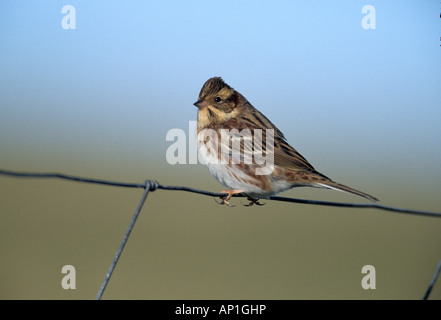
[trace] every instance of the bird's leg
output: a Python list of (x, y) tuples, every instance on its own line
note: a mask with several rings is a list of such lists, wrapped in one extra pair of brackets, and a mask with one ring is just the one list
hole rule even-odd
[(229, 199), (235, 194), (239, 194), (245, 192), (242, 190), (223, 190), (219, 193), (225, 193), (229, 194), (226, 196), (222, 196), (221, 198), (221, 202), (217, 202), (222, 205), (226, 205), (230, 207), (235, 207), (229, 204)]
[(246, 199), (250, 201), (250, 203), (243, 205), (249, 207), (255, 204), (259, 206), (261, 206), (265, 205), (265, 203), (261, 203), (260, 204), (259, 199), (255, 199), (250, 197), (246, 197), (248, 198)]

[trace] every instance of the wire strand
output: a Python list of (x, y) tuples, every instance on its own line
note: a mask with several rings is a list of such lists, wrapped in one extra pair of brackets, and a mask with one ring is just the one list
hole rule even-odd
[(130, 222), (125, 234), (124, 235), (120, 245), (109, 268), (104, 280), (100, 288), (96, 297), (96, 300), (101, 300), (103, 293), (106, 288), (112, 274), (128, 240), (129, 237), (143, 206), (150, 191), (154, 191), (151, 187), (150, 181), (146, 181), (145, 186), (145, 190), (140, 201)]
[[(114, 257), (104, 279), (95, 300), (100, 300), (108, 284), (135, 224), (149, 193), (158, 189), (176, 191), (185, 191), (209, 196), (220, 197), (226, 196), (226, 193), (218, 193), (182, 186), (174, 186), (160, 185), (157, 181), (147, 180), (143, 183), (130, 183), (80, 177), (71, 175), (56, 173), (43, 173), (21, 172), (0, 169), (0, 175), (23, 178), (56, 178), (80, 182), (131, 188), (143, 188), (144, 192)], [(399, 208), (371, 203), (366, 204), (346, 203), (301, 199), (272, 196), (269, 200), (294, 203), (339, 207), (364, 208), (369, 208), (408, 214), (412, 214), (422, 216), (441, 217), (441, 213)], [(441, 270), (441, 260), (440, 260), (427, 290), (422, 300), (427, 300)], [(244, 197), (247, 195), (233, 195), (236, 197)]]
[(423, 298), (423, 300), (427, 300), (428, 299), (431, 292), (435, 283), (436, 282), (439, 275), (441, 271), (441, 260), (440, 260), (429, 285)]
[[(176, 186), (160, 185), (157, 181), (147, 180), (145, 183), (134, 183), (111, 181), (107, 180), (86, 178), (64, 174), (56, 173), (42, 173), (20, 172), (0, 169), (0, 174), (8, 176), (27, 178), (57, 178), (80, 182), (108, 185), (121, 187), (140, 188), (145, 188), (146, 182), (149, 181), (150, 184), (155, 184), (156, 188), (164, 190), (184, 191), (208, 196), (219, 197), (226, 196), (226, 193), (217, 193), (184, 186)], [(362, 208), (368, 208), (389, 211), (399, 213), (435, 217), (441, 218), (441, 212), (435, 212), (401, 208), (382, 205), (375, 203), (347, 203), (302, 199), (273, 196), (268, 198), (269, 200), (304, 204), (315, 205), (339, 207)], [(232, 197), (247, 197), (244, 195), (235, 195)]]

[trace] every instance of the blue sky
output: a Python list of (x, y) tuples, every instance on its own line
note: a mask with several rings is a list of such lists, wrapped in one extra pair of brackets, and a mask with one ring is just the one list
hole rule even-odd
[[(0, 8), (0, 144), (9, 150), (0, 156), (0, 162), (10, 161), (29, 150), (51, 153), (71, 153), (81, 158), (90, 156), (97, 148), (110, 157), (130, 151), (157, 148), (157, 158), (165, 162), (166, 132), (173, 128), (187, 129), (189, 120), (196, 120), (196, 109), (193, 104), (203, 83), (212, 76), (221, 76), (274, 122), (298, 150), (316, 158), (328, 157), (331, 162), (348, 155), (354, 162), (362, 159), (389, 167), (404, 159), (411, 166), (419, 165), (437, 168), (441, 157), (441, 4), (436, 1), (192, 1), (1, 1)], [(61, 27), (62, 7), (68, 3), (76, 8), (76, 30), (65, 30)], [(363, 5), (373, 5), (376, 10), (376, 30), (366, 30), (361, 27)]]

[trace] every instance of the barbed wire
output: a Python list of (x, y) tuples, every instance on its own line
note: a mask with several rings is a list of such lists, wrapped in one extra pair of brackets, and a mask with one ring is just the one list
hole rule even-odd
[[(114, 186), (132, 188), (143, 188), (144, 192), (132, 218), (111, 264), (96, 297), (97, 301), (101, 299), (107, 285), (131, 233), (142, 208), (146, 200), (149, 193), (158, 189), (190, 192), (209, 196), (220, 197), (226, 197), (227, 193), (217, 193), (199, 189), (183, 186), (173, 186), (163, 185), (156, 181), (152, 180), (146, 180), (142, 183), (131, 183), (80, 177), (66, 174), (56, 173), (46, 173), (22, 172), (0, 169), (0, 175), (24, 178), (56, 178), (80, 182)], [(366, 208), (377, 209), (399, 213), (430, 217), (436, 217), (441, 218), (441, 212), (435, 212), (401, 208), (381, 205), (376, 203), (366, 203), (368, 204), (334, 202), (317, 200), (302, 199), (273, 196), (264, 200), (269, 200), (305, 204), (337, 207)], [(441, 260), (434, 274), (423, 299), (427, 300), (441, 270)], [(247, 197), (244, 195), (233, 195), (233, 197)]]
[[(223, 197), (228, 195), (225, 193), (219, 193), (183, 186), (173, 186), (163, 185), (154, 180), (147, 180), (143, 183), (134, 183), (122, 182), (98, 179), (87, 178), (64, 174), (56, 173), (42, 173), (20, 172), (0, 169), (0, 174), (10, 176), (32, 178), (57, 178), (81, 182), (132, 188), (143, 188), (155, 186), (153, 191), (158, 189), (190, 192), (215, 197)], [(291, 198), (275, 196), (272, 196), (264, 200), (270, 200), (295, 203), (315, 205), (339, 207), (364, 208), (370, 208), (406, 214), (411, 214), (423, 216), (429, 216), (441, 218), (441, 212), (435, 212), (410, 209), (406, 209), (395, 207), (382, 205), (377, 203), (349, 203), (315, 200)], [(247, 197), (244, 195), (236, 194), (232, 197)]]

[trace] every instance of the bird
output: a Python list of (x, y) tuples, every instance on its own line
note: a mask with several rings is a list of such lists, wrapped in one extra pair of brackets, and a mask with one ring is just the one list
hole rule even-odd
[[(197, 100), (194, 104), (198, 109), (196, 131), (199, 156), (203, 163), (207, 165), (212, 176), (228, 189), (222, 190), (221, 205), (233, 206), (228, 202), (234, 194), (245, 194), (250, 202), (245, 206), (264, 205), (258, 201), (295, 187), (311, 187), (332, 189), (357, 195), (372, 201), (380, 201), (375, 197), (334, 181), (316, 170), (295, 148), (290, 145), (282, 132), (262, 113), (258, 110), (240, 93), (231, 87), (220, 77), (212, 77), (205, 82), (201, 89)], [(260, 136), (261, 144), (255, 143)], [(266, 159), (267, 163), (262, 162)]]

